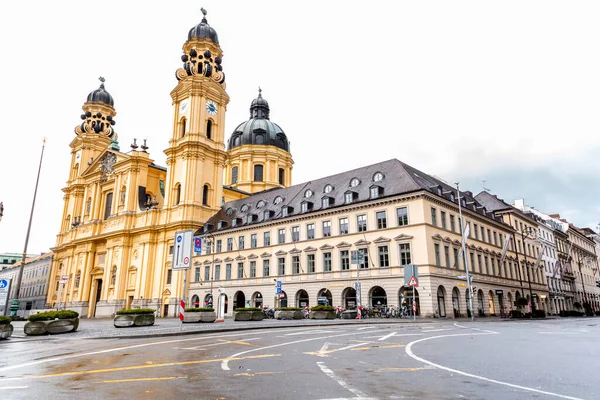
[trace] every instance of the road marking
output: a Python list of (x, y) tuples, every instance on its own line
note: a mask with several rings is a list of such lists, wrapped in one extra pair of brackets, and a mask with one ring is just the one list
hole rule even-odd
[(371, 349), (371, 347), (362, 347), (358, 348), (352, 348), (351, 351), (366, 351)]
[[(417, 333), (401, 334), (395, 334), (393, 335), (397, 337), (406, 336), (421, 336), (424, 334), (421, 332)], [(370, 337), (365, 337), (365, 339), (377, 338), (378, 339), (381, 337), (379, 336), (368, 336)]]
[(397, 334), (399, 332), (393, 332), (380, 338), (377, 340), (381, 341), (385, 340)]
[(459, 328), (465, 329), (469, 329), (468, 327), (457, 324), (459, 323), (454, 323), (453, 325)]
[(537, 332), (535, 333), (542, 334), (578, 334), (581, 332), (576, 332), (568, 331), (562, 332), (556, 331), (554, 332)]
[(378, 328), (375, 326), (370, 326), (366, 327), (362, 327), (357, 329), (358, 330), (362, 330), (371, 329)]
[(462, 336), (487, 335), (490, 334), (498, 334), (498, 332), (488, 331), (494, 333), (473, 333), (457, 334), (434, 336), (416, 340), (408, 344), (405, 349), (407, 355), (416, 360), (429, 365), (433, 367), (472, 378), (479, 379), (485, 381), (519, 389), (543, 394), (570, 400), (583, 400), (583, 399), (540, 390), (538, 389), (527, 387), (500, 381), (472, 374), (440, 365), (424, 359), (415, 355), (412, 351), (412, 346), (420, 342), (434, 339), (451, 337)]
[(452, 328), (441, 328), (439, 329), (435, 329), (423, 330), (422, 332), (426, 333), (433, 332), (445, 331), (452, 330)]
[(283, 336), (291, 336), (309, 334), (316, 334), (331, 333), (335, 333), (335, 331), (319, 330), (310, 330), (308, 331), (298, 332), (286, 334)]
[(368, 343), (366, 342), (362, 342), (364, 343), (353, 344), (355, 345), (350, 345), (345, 347), (332, 350), (323, 351), (323, 349), (317, 352), (305, 352), (304, 354), (321, 356), (322, 357), (327, 357), (328, 354), (336, 352), (345, 350), (352, 349), (359, 346), (363, 346)]
[(276, 374), (280, 374), (284, 373), (281, 371), (277, 371), (279, 372), (263, 372), (247, 373), (249, 372), (234, 374), (234, 376), (246, 376), (251, 377), (257, 375), (265, 375)]
[(357, 389), (352, 388), (342, 379), (336, 376), (334, 372), (326, 366), (325, 366), (323, 362), (317, 362), (317, 364), (321, 370), (323, 372), (329, 377), (334, 380), (340, 385), (347, 390), (351, 392), (356, 396), (360, 398), (367, 398), (366, 394)]
[(248, 343), (247, 342), (254, 340), (258, 340), (262, 338), (248, 338), (246, 339), (240, 339), (240, 341), (230, 341), (222, 339), (217, 339), (221, 342), (220, 343), (216, 343), (186, 348), (174, 347), (174, 349), (193, 350), (204, 350), (208, 347), (212, 347), (227, 344), (235, 344), (252, 346), (256, 346), (256, 345)]
[[(73, 358), (107, 353), (136, 348), (174, 343), (212, 339), (219, 339), (225, 337), (240, 336), (240, 333), (233, 333), (233, 334), (206, 336), (202, 336), (193, 338), (169, 340), (165, 341), (153, 342), (121, 347), (110, 348), (108, 349), (84, 353), (80, 353), (44, 359), (12, 366), (8, 366), (0, 368), (0, 372), (36, 365)], [(269, 333), (268, 329), (255, 332), (255, 334), (265, 333)], [(279, 331), (284, 332), (290, 330), (294, 330), (295, 328), (286, 328)], [(202, 335), (201, 331), (198, 335)]]
[(423, 370), (433, 370), (436, 368), (429, 366), (425, 367), (397, 367), (381, 368), (374, 371), (376, 372), (411, 372)]
[[(175, 366), (184, 365), (191, 365), (217, 362), (221, 362), (226, 359), (210, 359), (208, 360), (199, 360), (153, 364), (138, 365), (103, 369), (79, 371), (74, 371), (62, 373), (41, 375), (37, 376), (25, 376), (5, 378), (0, 378), (0, 382), (5, 381), (9, 381), (29, 379), (39, 379), (48, 378), (69, 376), (88, 375), (102, 373), (122, 371)], [(235, 358), (231, 358), (226, 360), (234, 360), (253, 359), (282, 356), (279, 354), (267, 354), (265, 355), (260, 355)]]
[(6, 390), (21, 389), (25, 389), (29, 387), (27, 386), (14, 386), (10, 387), (0, 387), (0, 390)]
[(230, 369), (228, 365), (229, 360), (233, 359), (247, 353), (259, 351), (273, 348), (285, 346), (311, 341), (319, 340), (328, 339), (336, 337), (341, 337), (355, 335), (357, 334), (354, 332), (352, 333), (348, 333), (336, 335), (325, 336), (313, 338), (309, 338), (295, 341), (282, 343), (253, 349), (237, 353), (233, 355), (229, 358), (223, 359), (221, 366), (222, 370), (228, 371)]
[(104, 380), (103, 383), (116, 383), (126, 382), (147, 381), (160, 381), (167, 380), (182, 379), (186, 379), (189, 377), (185, 376), (176, 376), (172, 377), (167, 377), (145, 378), (136, 378), (117, 380)]
[(390, 348), (398, 348), (405, 347), (405, 345), (403, 344), (395, 344), (393, 345), (379, 346), (375, 346), (373, 347), (383, 349)]

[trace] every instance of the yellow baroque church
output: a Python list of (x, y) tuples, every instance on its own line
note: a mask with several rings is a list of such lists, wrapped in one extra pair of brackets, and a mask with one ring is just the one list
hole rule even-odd
[[(221, 50), (216, 32), (208, 23), (205, 14), (202, 21), (191, 29), (183, 46), (183, 66), (176, 71), (177, 84), (171, 93), (174, 115), (171, 138), (166, 151), (166, 167), (156, 165), (148, 153), (146, 143), (133, 143), (129, 152), (120, 151), (115, 125), (117, 119), (114, 99), (107, 91), (102, 77), (100, 87), (89, 94), (82, 108), (81, 123), (75, 129), (75, 136), (71, 144), (71, 165), (64, 193), (64, 210), (54, 252), (48, 303), (53, 306), (64, 306), (77, 311), (85, 318), (110, 316), (121, 308), (140, 307), (155, 308), (160, 316), (175, 315), (183, 283), (183, 272), (170, 269), (175, 232), (181, 230), (197, 230), (227, 202), (244, 198), (254, 193), (291, 185), (293, 161), (287, 137), (281, 128), (269, 120), (270, 107), (260, 92), (250, 105), (250, 119), (237, 127), (225, 144), (225, 114), (229, 99), (226, 89)], [(59, 281), (67, 277), (64, 290)]]

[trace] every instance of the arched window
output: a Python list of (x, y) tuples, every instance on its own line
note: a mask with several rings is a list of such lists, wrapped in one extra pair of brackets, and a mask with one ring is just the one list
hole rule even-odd
[(210, 120), (207, 121), (206, 130), (206, 135), (207, 139), (212, 139), (212, 121)]
[(208, 197), (209, 187), (206, 183), (203, 187), (202, 202), (203, 205), (208, 205)]
[(285, 181), (285, 170), (283, 168), (279, 168), (279, 184), (284, 185)]
[(112, 212), (112, 207), (113, 193), (111, 192), (107, 194), (105, 200), (105, 210), (104, 217), (105, 221), (111, 214)]
[(80, 285), (81, 272), (82, 271), (78, 270), (75, 279), (75, 289), (78, 289)]
[(185, 136), (187, 128), (187, 120), (185, 117), (181, 119), (180, 128), (180, 137), (182, 138)]
[(238, 180), (238, 168), (237, 166), (233, 166), (231, 172), (231, 184), (236, 184)]
[(257, 182), (262, 182), (263, 180), (263, 165), (257, 164), (255, 165), (254, 166), (254, 181)]
[(178, 183), (175, 188), (175, 200), (174, 205), (180, 204), (181, 198), (181, 184)]

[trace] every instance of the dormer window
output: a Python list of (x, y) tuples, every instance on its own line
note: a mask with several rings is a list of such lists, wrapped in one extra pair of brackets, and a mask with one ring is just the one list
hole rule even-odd
[(333, 190), (333, 186), (329, 184), (327, 184), (324, 189), (324, 193), (329, 193)]
[(376, 182), (382, 181), (384, 176), (381, 172), (376, 172), (373, 177), (373, 181)]
[(313, 191), (310, 189), (309, 189), (305, 191), (304, 197), (307, 198), (311, 197), (313, 195)]
[(347, 191), (346, 193), (345, 191), (344, 198), (346, 204), (347, 204), (351, 203), (357, 199), (358, 195), (358, 193), (351, 191)]
[(312, 210), (313, 206), (313, 204), (312, 202), (304, 201), (301, 204), (301, 212), (304, 213), (309, 211)]
[(334, 203), (334, 199), (331, 197), (327, 197), (327, 196), (322, 198), (322, 208), (327, 208), (333, 205)]
[(360, 180), (357, 178), (353, 178), (350, 182), (350, 187), (356, 187), (360, 184)]
[(282, 208), (282, 215), (283, 217), (287, 217), (289, 215), (293, 213), (293, 207), (285, 206), (283, 207)]
[(438, 186), (437, 189), (437, 194), (440, 196), (442, 196), (442, 188)]
[(245, 212), (244, 213), (248, 211), (249, 207), (248, 204), (244, 204), (241, 208), (241, 212)]
[(232, 208), (228, 208), (226, 211), (226, 215), (229, 216), (231, 216), (233, 214), (233, 210)]
[(373, 199), (379, 198), (383, 193), (383, 188), (379, 186), (375, 185), (374, 185), (370, 187), (370, 198)]
[(260, 209), (260, 208), (264, 207), (265, 203), (263, 200), (261, 200), (257, 203), (256, 208)]
[(218, 221), (217, 225), (217, 229), (222, 229), (227, 227), (227, 221), (223, 220), (219, 220), (221, 221)]
[(273, 202), (275, 205), (280, 204), (283, 200), (284, 199), (280, 196), (277, 196), (274, 200)]
[(451, 192), (450, 195), (450, 199), (453, 203), (455, 200), (455, 196), (453, 192)]
[(247, 224), (250, 224), (254, 222), (256, 218), (256, 215), (254, 214), (248, 214), (246, 218), (247, 222)]
[(269, 210), (265, 210), (263, 216), (264, 220), (267, 220), (272, 217), (273, 213), (273, 211)]
[(238, 226), (237, 225), (237, 218), (233, 218), (235, 219), (232, 219), (231, 224), (232, 222), (232, 227)]

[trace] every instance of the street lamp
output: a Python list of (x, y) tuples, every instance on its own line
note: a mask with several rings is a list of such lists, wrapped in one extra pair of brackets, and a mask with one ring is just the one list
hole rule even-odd
[(535, 241), (537, 238), (537, 232), (535, 228), (529, 227), (524, 227), (521, 231), (521, 235), (523, 246), (523, 250), (524, 262), (527, 273), (527, 277), (530, 295), (530, 300), (532, 316), (535, 315), (536, 310), (536, 306), (534, 300), (532, 291), (530, 273), (529, 269), (527, 265), (527, 253), (525, 250), (525, 240), (528, 239)]
[(0, 202), (0, 221), (2, 220), (4, 209), (3, 202)]

